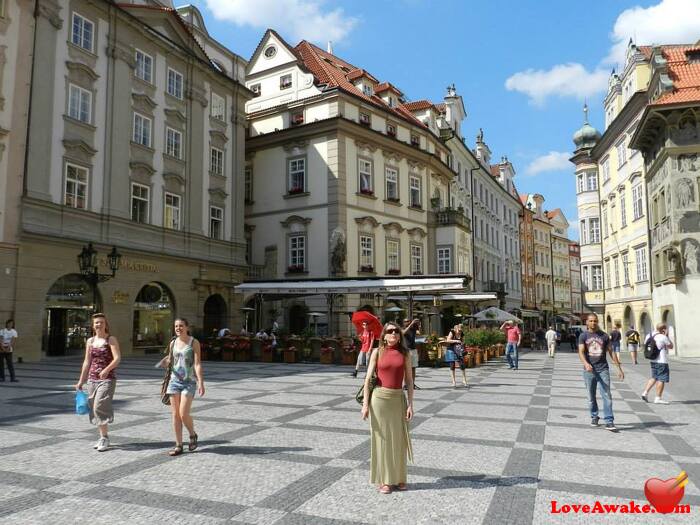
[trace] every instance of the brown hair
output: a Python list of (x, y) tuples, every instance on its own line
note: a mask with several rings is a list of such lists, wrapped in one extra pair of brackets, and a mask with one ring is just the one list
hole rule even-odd
[(386, 333), (387, 329), (395, 328), (399, 337), (398, 349), (404, 356), (409, 354), (408, 348), (406, 346), (402, 328), (398, 324), (394, 322), (387, 322), (384, 326), (381, 333), (379, 337), (379, 344), (378, 351), (380, 356), (382, 355), (386, 347), (386, 345), (384, 337)]
[(178, 322), (178, 321), (182, 322), (185, 326), (187, 335), (191, 335), (190, 332), (190, 326), (189, 322), (186, 318), (182, 317), (178, 317), (174, 319), (174, 324)]
[(100, 318), (104, 319), (105, 325), (105, 331), (108, 336), (110, 335), (110, 330), (109, 323), (105, 314), (100, 312), (99, 312), (92, 315), (91, 318), (92, 324), (91, 322), (91, 327), (93, 334), (94, 337), (96, 334), (94, 327), (94, 320), (98, 318)]

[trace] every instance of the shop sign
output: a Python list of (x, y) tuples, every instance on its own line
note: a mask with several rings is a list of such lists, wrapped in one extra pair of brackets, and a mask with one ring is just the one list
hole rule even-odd
[(114, 291), (112, 298), (114, 304), (124, 304), (128, 302), (129, 297), (129, 293), (120, 291), (116, 290), (118, 291)]
[[(137, 272), (158, 273), (159, 269), (157, 265), (150, 263), (135, 261), (123, 256), (120, 261), (119, 270), (131, 271), (132, 272)], [(100, 257), (99, 262), (100, 266), (104, 267), (108, 267), (108, 262), (106, 257)]]

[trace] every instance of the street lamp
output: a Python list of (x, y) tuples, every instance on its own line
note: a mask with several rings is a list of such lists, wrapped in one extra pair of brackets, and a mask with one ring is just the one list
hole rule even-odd
[(81, 253), (77, 256), (80, 272), (83, 278), (91, 285), (93, 292), (93, 308), (97, 311), (97, 284), (108, 280), (114, 278), (119, 267), (121, 256), (114, 245), (107, 257), (108, 265), (112, 274), (100, 274), (98, 269), (97, 252), (93, 247), (91, 241), (87, 246), (83, 246)]

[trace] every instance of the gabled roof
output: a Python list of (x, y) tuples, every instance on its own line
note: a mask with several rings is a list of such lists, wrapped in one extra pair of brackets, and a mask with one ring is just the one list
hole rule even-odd
[(547, 218), (552, 219), (559, 215), (563, 215), (563, 214), (560, 208), (557, 208), (554, 210), (546, 212)]
[(683, 46), (662, 46), (662, 53), (667, 62), (668, 75), (673, 82), (673, 89), (662, 94), (651, 104), (655, 106), (693, 102), (700, 102), (700, 44)]
[(347, 75), (348, 80), (354, 81), (360, 78), (366, 78), (370, 80), (375, 83), (379, 83), (378, 79), (377, 79), (364, 69), (356, 69), (352, 71)]
[(380, 93), (386, 91), (391, 91), (398, 95), (399, 97), (403, 97), (405, 95), (401, 91), (392, 84), (388, 82), (384, 82), (377, 85), (374, 89), (374, 93)]
[(403, 104), (404, 108), (409, 111), (419, 111), (432, 108), (433, 110), (437, 111), (434, 104), (427, 100), (423, 99), (418, 101), (408, 102)]
[(295, 49), (286, 42), (283, 37), (273, 29), (268, 28), (263, 35), (261, 39), (252, 54), (248, 62), (248, 69), (254, 60), (259, 54), (262, 50), (263, 44), (267, 41), (269, 36), (272, 35), (279, 41), (292, 56), (297, 57), (297, 60), (301, 61)]

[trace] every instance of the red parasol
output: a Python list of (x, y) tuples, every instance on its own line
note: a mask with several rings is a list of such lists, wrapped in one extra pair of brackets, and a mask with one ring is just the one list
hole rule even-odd
[(362, 323), (366, 321), (368, 324), (368, 330), (373, 333), (375, 339), (379, 337), (382, 331), (383, 326), (377, 317), (376, 317), (371, 313), (367, 311), (358, 311), (353, 313), (352, 322), (360, 335), (363, 331)]

